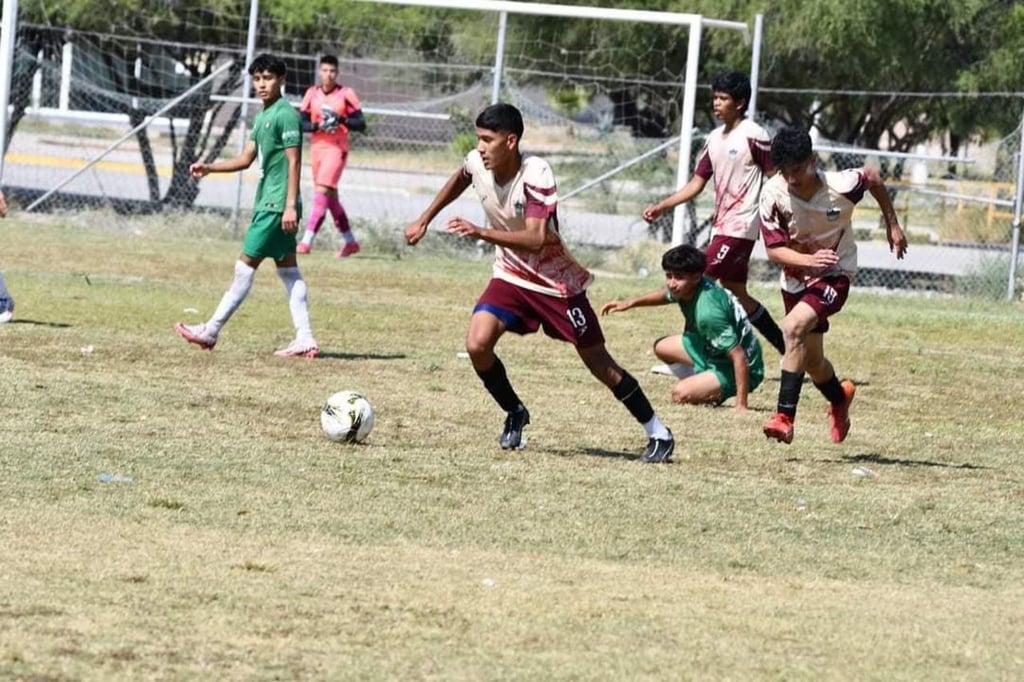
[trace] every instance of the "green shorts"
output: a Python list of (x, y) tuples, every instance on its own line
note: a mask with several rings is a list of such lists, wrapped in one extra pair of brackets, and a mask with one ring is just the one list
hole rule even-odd
[(251, 258), (268, 258), (279, 260), (296, 251), (296, 234), (283, 232), (282, 223), (282, 213), (262, 211), (255, 211), (243, 242), (243, 253)]
[[(682, 334), (682, 340), (683, 348), (693, 361), (695, 373), (710, 371), (716, 376), (720, 385), (721, 395), (719, 404), (736, 395), (736, 380), (732, 360), (727, 356), (723, 358), (710, 358), (705, 355), (692, 343), (687, 334)], [(762, 382), (764, 378), (763, 364), (757, 363), (756, 367), (748, 365), (749, 371), (749, 392), (755, 390)]]

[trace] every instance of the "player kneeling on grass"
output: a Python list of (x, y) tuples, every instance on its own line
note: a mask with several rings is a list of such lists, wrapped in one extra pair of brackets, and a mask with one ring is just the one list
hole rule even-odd
[(540, 157), (522, 153), (518, 147), (524, 126), (520, 111), (510, 104), (498, 103), (485, 108), (476, 120), (477, 147), (466, 156), (463, 166), (455, 171), (421, 217), (409, 225), (404, 233), (409, 244), (420, 242), (431, 220), (472, 185), (481, 200), (489, 226), (481, 227), (460, 216), (450, 219), (447, 231), (464, 238), (486, 241), (496, 246), (492, 278), (474, 308), (465, 344), (475, 371), (490, 394), (507, 415), (499, 443), (505, 449), (520, 447), (530, 416), (508, 379), (505, 367), (493, 350), (505, 331), (529, 335), (542, 327), (548, 336), (573, 344), (580, 358), (594, 376), (607, 386), (643, 427), (649, 440), (641, 460), (648, 463), (671, 461), (675, 443), (671, 433), (661, 422), (636, 379), (616, 363), (606, 348), (598, 317), (587, 299), (586, 290), (594, 277), (572, 257), (558, 233), (557, 188), (550, 165)]
[(693, 404), (711, 403), (720, 404), (735, 395), (735, 411), (746, 411), (748, 393), (758, 387), (763, 380), (764, 370), (761, 345), (753, 332), (746, 314), (736, 298), (705, 275), (706, 256), (693, 246), (681, 245), (668, 250), (663, 256), (662, 265), (666, 278), (666, 286), (638, 297), (605, 303), (600, 310), (601, 316), (638, 307), (678, 304), (685, 320), (684, 333), (660, 337), (654, 344), (654, 352), (661, 361), (670, 364), (682, 364), (693, 368), (694, 374), (678, 381), (672, 389), (673, 402)]
[(777, 412), (763, 427), (765, 436), (788, 444), (793, 440), (795, 416), (805, 372), (830, 404), (828, 411), (831, 441), (843, 442), (850, 428), (849, 408), (855, 393), (855, 385), (849, 380), (841, 382), (823, 350), (823, 335), (830, 329), (829, 319), (843, 308), (857, 264), (857, 249), (851, 223), (854, 208), (867, 191), (876, 199), (885, 220), (888, 243), (900, 260), (907, 250), (907, 241), (885, 187), (877, 172), (866, 167), (826, 173), (818, 170), (808, 131), (790, 127), (779, 132), (771, 142), (771, 157), (779, 171), (763, 188), (760, 201), (761, 227), (768, 258), (781, 266), (782, 295), (786, 314), (782, 324), (786, 350), (782, 363)]
[(249, 67), (253, 87), (265, 106), (253, 122), (251, 137), (240, 155), (232, 159), (190, 164), (190, 174), (199, 179), (210, 173), (241, 171), (248, 168), (258, 159), (260, 163), (260, 178), (255, 197), (252, 221), (246, 233), (242, 253), (235, 265), (235, 278), (211, 318), (205, 323), (194, 325), (176, 324), (175, 331), (186, 340), (208, 350), (216, 344), (222, 327), (240, 306), (250, 291), (256, 270), (265, 258), (272, 258), (285, 289), (296, 335), (288, 346), (274, 353), (283, 357), (317, 357), (319, 349), (311, 331), (306, 284), (297, 266), (295, 237), (301, 212), (299, 189), (302, 137), (300, 116), (281, 94), (286, 78), (286, 67), (282, 59), (269, 55), (259, 55)]

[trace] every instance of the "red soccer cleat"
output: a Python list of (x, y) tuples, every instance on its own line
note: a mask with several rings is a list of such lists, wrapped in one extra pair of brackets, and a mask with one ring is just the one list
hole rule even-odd
[(300, 242), (296, 247), (296, 254), (309, 254), (311, 251), (311, 246), (307, 244)]
[(792, 419), (788, 416), (782, 413), (776, 413), (763, 427), (763, 431), (767, 438), (772, 438), (782, 443), (789, 444), (792, 442), (794, 434), (794, 424)]
[(847, 436), (851, 425), (849, 414), (849, 408), (855, 395), (856, 387), (852, 381), (844, 380), (841, 384), (845, 398), (843, 403), (838, 405), (829, 405), (828, 412), (831, 440), (836, 443), (843, 442)]

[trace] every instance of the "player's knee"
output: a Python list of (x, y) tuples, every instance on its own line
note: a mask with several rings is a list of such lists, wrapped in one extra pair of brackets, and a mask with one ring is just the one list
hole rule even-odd
[(793, 345), (803, 345), (806, 334), (806, 326), (802, 320), (787, 315), (783, 320), (781, 326), (786, 347), (789, 348)]
[(480, 335), (471, 334), (466, 337), (465, 347), (467, 352), (471, 358), (477, 359), (486, 357), (493, 352), (493, 345), (487, 337)]

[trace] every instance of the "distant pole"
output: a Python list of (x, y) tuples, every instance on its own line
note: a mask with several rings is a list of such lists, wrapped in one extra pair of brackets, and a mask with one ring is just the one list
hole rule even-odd
[(497, 43), (494, 67), (494, 73), (491, 100), (491, 104), (499, 103), (502, 82), (503, 78), (504, 56), (507, 27), (507, 12), (503, 11), (499, 15), (499, 25), (497, 39)]
[(1012, 301), (1014, 297), (1020, 244), (1022, 214), (1024, 201), (1024, 112), (1022, 112), (1020, 135), (1017, 155), (1018, 161), (1016, 175), (1016, 187), (1014, 203), (1011, 244), (1009, 273), (1007, 291), (1007, 300)]
[[(702, 24), (699, 17), (689, 25), (688, 49), (684, 87), (684, 95), (680, 131), (680, 140), (676, 187), (682, 187), (689, 181), (695, 108)], [(673, 217), (672, 244), (679, 245), (683, 243), (684, 237), (689, 235), (693, 227), (688, 210), (676, 210)]]
[(0, 77), (0, 187), (3, 186), (4, 163), (7, 147), (9, 120), (9, 104), (12, 79), (14, 72), (14, 47), (16, 38), (18, 11), (18, 0), (4, 0), (2, 20), (0, 24)]
[(754, 29), (752, 41), (753, 42), (751, 62), (751, 70), (750, 74), (751, 92), (750, 100), (748, 103), (746, 117), (752, 120), (758, 120), (756, 115), (759, 84), (759, 67), (761, 55), (761, 49), (763, 30), (764, 14), (757, 14), (755, 18)]
[[(251, 0), (246, 49), (246, 58), (244, 70), (243, 87), (239, 129), (241, 134), (240, 151), (244, 150), (247, 142), (248, 122), (248, 102), (251, 86), (251, 77), (248, 71), (248, 67), (252, 62), (254, 58), (256, 35), (258, 24), (259, 0)], [(239, 227), (239, 220), (241, 196), (243, 183), (243, 173), (238, 173), (236, 177), (236, 195), (231, 217), (233, 233), (237, 235)]]

